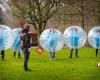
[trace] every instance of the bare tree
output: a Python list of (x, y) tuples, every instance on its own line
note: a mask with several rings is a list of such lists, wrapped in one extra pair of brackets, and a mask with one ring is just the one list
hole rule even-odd
[(39, 34), (45, 29), (46, 25), (47, 22), (49, 18), (51, 18), (58, 9), (60, 6), (61, 0), (9, 0), (11, 1), (5, 0), (1, 0), (1, 4), (10, 12), (14, 15), (18, 17), (22, 18), (29, 23), (34, 25), (34, 27), (38, 32)]
[[(81, 25), (85, 30), (85, 21), (87, 21), (86, 16), (91, 16), (89, 15), (94, 16), (95, 16), (96, 12), (96, 5), (97, 5), (95, 0), (69, 0), (69, 1), (72, 6), (72, 8), (77, 12), (73, 12), (73, 15), (76, 14), (80, 16), (81, 21)], [(72, 11), (71, 9), (70, 12)], [(65, 2), (66, 4), (66, 1)]]
[(2, 16), (3, 16), (2, 8), (0, 8), (0, 24), (4, 24), (4, 20)]
[(97, 22), (100, 26), (100, 0), (94, 0), (97, 2), (97, 6), (96, 13), (97, 19), (98, 21)]

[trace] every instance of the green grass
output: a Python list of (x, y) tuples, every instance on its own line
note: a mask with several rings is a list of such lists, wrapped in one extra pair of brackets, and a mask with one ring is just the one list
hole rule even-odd
[(79, 58), (76, 58), (74, 53), (73, 55), (73, 58), (71, 59), (68, 58), (69, 54), (69, 49), (64, 49), (56, 53), (56, 59), (52, 61), (49, 60), (49, 53), (45, 52), (44, 52), (42, 56), (38, 56), (34, 49), (31, 50), (31, 53), (29, 63), (29, 67), (34, 71), (30, 72), (25, 72), (23, 69), (23, 54), (21, 55), (21, 59), (18, 59), (16, 55), (16, 59), (13, 58), (13, 52), (11, 50), (7, 50), (5, 54), (5, 59), (4, 61), (0, 60), (0, 80), (100, 80), (100, 67), (97, 67), (97, 64), (100, 60), (100, 51), (97, 59), (95, 56), (95, 49), (91, 48), (81, 48), (83, 49), (79, 49)]

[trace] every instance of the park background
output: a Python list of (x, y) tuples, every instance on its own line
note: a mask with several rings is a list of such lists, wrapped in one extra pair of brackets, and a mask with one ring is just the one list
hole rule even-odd
[[(79, 49), (79, 58), (77, 59), (76, 60), (75, 55), (72, 59), (68, 59), (69, 53), (70, 50), (65, 48), (58, 52), (56, 52), (56, 58), (54, 61), (50, 61), (49, 58), (49, 53), (45, 51), (43, 51), (43, 53), (41, 55), (37, 53), (37, 49), (35, 48), (31, 49), (31, 55), (29, 63), (29, 65), (33, 71), (31, 72), (24, 72), (23, 67), (23, 53), (21, 54), (22, 58), (20, 59), (16, 58), (15, 60), (13, 57), (13, 51), (9, 49), (5, 53), (6, 56), (5, 61), (1, 61), (0, 59), (0, 80), (99, 80), (100, 78), (100, 69), (97, 65), (97, 64), (100, 60), (100, 53), (97, 58), (95, 55), (95, 49), (91, 48), (90, 47), (87, 42), (84, 48)], [(61, 31), (62, 33), (68, 27), (74, 25), (76, 25), (81, 26), (88, 34), (88, 31), (92, 28), (96, 26), (99, 26), (100, 22), (100, 0), (0, 0), (0, 24), (4, 24), (10, 26), (12, 29), (17, 27), (18, 26), (23, 27), (24, 24), (28, 22), (28, 23), (31, 21), (27, 21), (27, 18), (19, 17), (17, 13), (16, 15), (14, 14), (18, 12), (10, 13), (7, 9), (7, 5), (4, 4), (6, 3), (14, 1), (13, 4), (17, 4), (16, 3), (26, 12), (27, 12), (26, 6), (23, 5), (25, 1), (40, 1), (40, 3), (44, 2), (45, 3), (47, 2), (49, 7), (51, 4), (55, 4), (53, 8), (58, 7), (57, 5), (61, 4), (60, 5), (58, 10), (54, 12), (54, 14), (47, 20), (45, 29), (50, 28), (55, 28)], [(33, 24), (29, 24), (31, 25), (31, 29), (30, 29), (35, 35), (35, 40), (37, 45), (38, 43), (37, 39), (38, 33), (38, 29), (37, 31)], [(57, 4), (56, 5), (57, 2), (55, 1), (61, 1)], [(11, 4), (10, 4), (9, 6), (15, 6)], [(33, 8), (35, 7), (31, 5), (32, 9)], [(33, 16), (28, 14), (27, 14), (29, 16)], [(41, 19), (41, 18), (42, 17), (38, 18)], [(38, 25), (39, 29), (41, 26), (39, 27)], [(44, 30), (43, 28), (42, 32)], [(41, 29), (40, 32), (41, 34)]]

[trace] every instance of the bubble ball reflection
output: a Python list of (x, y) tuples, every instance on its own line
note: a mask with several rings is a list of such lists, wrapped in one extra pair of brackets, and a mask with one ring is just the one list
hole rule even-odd
[(40, 35), (40, 37), (39, 41), (41, 46), (46, 50), (50, 52), (54, 52), (58, 51), (63, 48), (64, 44), (64, 40), (62, 34), (59, 30), (51, 28), (46, 30)]
[(86, 41), (86, 33), (81, 27), (77, 26), (71, 26), (65, 30), (64, 33), (65, 42), (66, 46), (70, 47), (71, 48), (79, 48), (83, 47)]
[(100, 48), (100, 26), (96, 27), (95, 27), (90, 30), (88, 34), (88, 41), (90, 45), (94, 48)]

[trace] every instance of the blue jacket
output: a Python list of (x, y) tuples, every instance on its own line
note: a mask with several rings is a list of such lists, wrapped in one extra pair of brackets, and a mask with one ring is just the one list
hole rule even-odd
[(96, 46), (99, 47), (100, 45), (100, 37), (99, 39), (100, 35), (97, 34), (95, 39), (96, 43)]
[(79, 39), (78, 35), (75, 33), (73, 33), (71, 39), (71, 45), (74, 47), (78, 47)]

